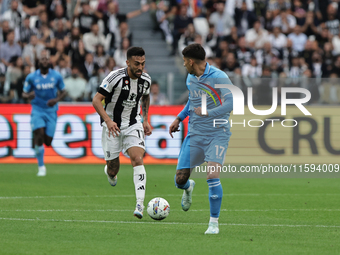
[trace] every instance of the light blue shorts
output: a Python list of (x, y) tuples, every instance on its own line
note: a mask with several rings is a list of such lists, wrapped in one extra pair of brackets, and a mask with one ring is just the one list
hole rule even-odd
[(201, 135), (190, 135), (189, 133), (183, 142), (180, 152), (177, 166), (177, 170), (184, 169), (193, 168), (200, 165), (205, 162), (215, 162), (223, 165), (231, 133), (230, 131), (223, 131), (218, 133), (213, 134)]
[(33, 109), (31, 113), (31, 125), (32, 131), (33, 131), (40, 128), (45, 128), (45, 134), (50, 137), (53, 137), (55, 132), (57, 120), (57, 113), (54, 111), (41, 111), (35, 110)]

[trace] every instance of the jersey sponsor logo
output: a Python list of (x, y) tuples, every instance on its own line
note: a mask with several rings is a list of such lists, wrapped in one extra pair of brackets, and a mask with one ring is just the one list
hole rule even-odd
[(123, 101), (122, 105), (125, 107), (129, 107), (134, 108), (136, 105), (137, 104), (136, 99), (137, 95), (134, 93), (132, 93), (129, 98), (129, 99)]
[(45, 83), (41, 84), (37, 84), (36, 87), (38, 90), (43, 89), (53, 89), (54, 87), (54, 83)]

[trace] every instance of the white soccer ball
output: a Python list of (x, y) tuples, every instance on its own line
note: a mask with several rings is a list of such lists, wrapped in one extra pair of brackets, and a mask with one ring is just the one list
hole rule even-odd
[(159, 197), (155, 197), (157, 198), (154, 198), (149, 202), (147, 207), (147, 211), (150, 217), (155, 220), (162, 220), (166, 218), (169, 215), (170, 211), (170, 206), (168, 202), (164, 199)]

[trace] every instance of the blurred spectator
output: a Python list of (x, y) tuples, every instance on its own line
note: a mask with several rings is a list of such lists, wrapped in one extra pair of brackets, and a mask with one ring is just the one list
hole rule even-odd
[(92, 77), (94, 72), (97, 67), (97, 66), (94, 61), (94, 58), (92, 53), (87, 53), (85, 57), (84, 68), (85, 69), (81, 70), (82, 73), (84, 78), (87, 80), (89, 80), (90, 77)]
[(322, 76), (323, 71), (324, 67), (322, 62), (322, 58), (320, 54), (318, 52), (314, 52), (312, 58), (312, 62), (310, 68), (310, 69), (312, 73), (312, 77), (315, 78), (321, 78)]
[(113, 71), (119, 69), (119, 68), (116, 64), (116, 63), (113, 57), (109, 57), (106, 62), (105, 69), (104, 73), (106, 77), (111, 71)]
[(332, 44), (334, 49), (333, 53), (335, 54), (333, 55), (339, 55), (340, 53), (340, 31), (339, 29), (339, 34), (334, 36), (332, 39)]
[(40, 29), (42, 26), (43, 25), (49, 26), (48, 17), (48, 16), (47, 12), (42, 10), (42, 11), (39, 12), (39, 16), (37, 17), (40, 17), (36, 20), (35, 24), (35, 28), (37, 29)]
[(130, 42), (128, 38), (124, 38), (121, 45), (121, 48), (116, 50), (114, 54), (114, 59), (116, 63), (117, 66), (122, 67), (126, 67), (127, 65), (126, 66), (127, 55), (127, 51), (130, 46)]
[(296, 26), (296, 18), (292, 15), (288, 13), (287, 9), (282, 9), (280, 14), (277, 16), (275, 18), (272, 23), (273, 27), (281, 27), (281, 29), (282, 33), (287, 34), (291, 33), (291, 32)]
[(318, 44), (320, 48), (323, 48), (325, 43), (333, 41), (332, 40), (332, 35), (329, 31), (324, 25), (321, 29), (321, 32), (318, 34), (317, 34), (315, 38), (318, 43)]
[(293, 56), (291, 62), (291, 66), (289, 67), (288, 76), (289, 77), (295, 79), (301, 77), (301, 76), (303, 72), (302, 67), (301, 69), (299, 58), (297, 56)]
[(56, 50), (55, 48), (53, 55), (51, 52), (50, 60), (53, 66), (55, 66), (57, 63), (58, 59), (62, 58), (66, 61), (66, 65), (69, 66), (70, 66), (71, 60), (69, 56), (65, 53), (65, 49), (63, 40), (61, 39), (57, 39), (56, 42)]
[(23, 48), (28, 42), (29, 44), (30, 40), (31, 36), (36, 34), (36, 31), (30, 27), (30, 16), (26, 16), (21, 27), (20, 28), (20, 41)]
[(280, 9), (282, 12), (282, 9), (289, 10), (291, 9), (291, 2), (288, 0), (269, 0), (269, 11), (273, 12), (273, 15), (276, 16), (280, 13)]
[[(51, 27), (56, 27), (56, 24), (54, 23), (62, 22), (65, 30), (68, 32), (71, 30), (71, 23), (69, 19), (65, 16), (65, 13), (66, 7), (60, 4), (56, 4), (55, 8), (54, 6), (54, 11), (52, 17), (49, 16)], [(60, 0), (57, 0), (58, 1)]]
[(186, 30), (186, 29), (190, 23), (193, 23), (193, 19), (187, 15), (187, 9), (186, 5), (183, 4), (179, 6), (179, 12), (176, 16), (174, 20), (173, 38), (172, 51), (170, 55), (174, 56), (176, 53), (178, 46), (178, 42), (181, 36)]
[(216, 11), (211, 14), (209, 18), (209, 23), (213, 24), (215, 28), (216, 34), (217, 32), (218, 37), (224, 37), (230, 35), (231, 31), (231, 29), (235, 24), (235, 22), (233, 18), (230, 14), (226, 12), (225, 7), (225, 1), (219, 1), (216, 5)]
[(338, 4), (334, 2), (332, 3), (330, 3), (327, 8), (327, 20), (325, 23), (325, 25), (329, 31), (332, 35), (338, 35), (339, 33), (339, 25), (340, 25), (338, 17), (337, 19), (338, 8)]
[(293, 44), (293, 49), (299, 52), (303, 51), (307, 40), (307, 36), (305, 34), (301, 33), (301, 27), (297, 25), (296, 25), (293, 31), (293, 33), (289, 34), (288, 37), (292, 42)]
[(158, 1), (154, 0), (151, 4), (152, 8), (151, 7), (152, 11), (150, 11), (150, 15), (154, 23), (154, 31), (160, 29), (163, 33), (165, 39), (168, 44), (172, 44), (173, 40), (173, 37), (170, 28), (170, 22), (174, 19), (176, 12), (177, 7), (176, 9), (177, 4), (176, 0), (164, 0)]
[(61, 20), (56, 20), (54, 24), (55, 24), (54, 35), (56, 39), (61, 39), (65, 38), (68, 34), (68, 31), (65, 25), (64, 24), (63, 20), (59, 19)]
[(241, 71), (239, 63), (236, 60), (234, 53), (228, 53), (225, 59), (225, 61), (222, 61), (221, 69), (231, 78), (235, 77), (237, 75), (241, 75)]
[(209, 31), (207, 35), (205, 40), (207, 45), (214, 51), (216, 50), (218, 38), (216, 31), (215, 33), (215, 28), (213, 24), (209, 24)]
[(27, 14), (31, 16), (36, 15), (37, 15), (41, 12), (39, 11), (45, 11), (46, 9), (46, 7), (43, 1), (39, 0), (22, 0), (23, 7), (23, 11)]
[(72, 27), (70, 38), (70, 45), (72, 50), (76, 50), (78, 47), (79, 41), (81, 41), (81, 36), (80, 31), (78, 27)]
[(231, 51), (235, 51), (237, 47), (238, 43), (238, 36), (237, 27), (235, 26), (231, 28), (231, 32), (229, 36), (225, 37), (225, 39), (229, 46), (229, 48)]
[(12, 30), (10, 30), (7, 35), (7, 40), (6, 42), (1, 44), (0, 51), (0, 58), (3, 64), (7, 66), (9, 65), (9, 62), (12, 57), (17, 56), (21, 56), (22, 51), (20, 45), (14, 41), (14, 31)]
[(262, 48), (264, 44), (268, 39), (268, 31), (262, 28), (259, 20), (256, 20), (253, 24), (253, 28), (247, 30), (245, 35), (245, 39), (248, 46), (249, 47), (259, 49), (257, 48)]
[(116, 34), (116, 41), (115, 48), (119, 48), (122, 42), (123, 38), (128, 38), (130, 42), (130, 45), (132, 45), (132, 40), (133, 36), (130, 30), (127, 22), (125, 21), (121, 21), (119, 25), (119, 33)]
[(291, 40), (289, 38), (287, 41), (287, 45), (285, 49), (283, 51), (282, 55), (283, 63), (283, 67), (284, 67), (286, 72), (288, 73), (288, 69), (292, 62), (292, 59), (299, 56), (299, 52), (293, 49), (293, 44)]
[(8, 99), (10, 103), (18, 103), (20, 100), (22, 92), (23, 87), (23, 83), (18, 82), (21, 77), (23, 74), (23, 61), (21, 57), (15, 56), (10, 59), (9, 66), (6, 73), (5, 87), (9, 88), (9, 95)]
[(97, 67), (94, 71), (94, 73), (92, 77), (89, 80), (86, 86), (86, 97), (87, 101), (92, 101), (92, 100), (94, 96), (97, 92), (102, 81), (105, 77), (104, 69), (100, 67)]
[(80, 76), (79, 70), (77, 66), (73, 66), (72, 69), (71, 76), (67, 78), (64, 80), (65, 86), (65, 88), (68, 93), (66, 97), (65, 96), (64, 101), (82, 102), (86, 98), (84, 98), (86, 90), (86, 80), (81, 77)]
[(55, 67), (53, 68), (60, 73), (63, 78), (64, 79), (70, 76), (71, 74), (71, 70), (69, 66), (66, 64), (68, 64), (66, 60), (62, 57), (58, 57), (60, 58), (58, 59)]
[(246, 63), (250, 63), (251, 58), (253, 51), (251, 51), (248, 47), (247, 49), (245, 39), (244, 37), (240, 37), (238, 43), (238, 47), (236, 51), (236, 56), (241, 66), (242, 66)]
[(84, 64), (85, 60), (86, 53), (87, 53), (85, 49), (84, 44), (82, 40), (79, 40), (77, 48), (71, 50), (71, 62), (74, 64), (72, 65), (77, 64), (81, 66), (81, 67), (80, 71), (86, 73), (85, 70)]
[(45, 48), (44, 44), (40, 43), (36, 35), (32, 35), (30, 39), (30, 43), (25, 46), (23, 50), (22, 56), (24, 60), (25, 63), (30, 66), (35, 66), (36, 64), (36, 60), (39, 59), (41, 51)]
[[(98, 17), (94, 14), (94, 10), (90, 7), (89, 2), (87, 1), (82, 2), (81, 0), (77, 0), (77, 2), (74, 11), (74, 17), (76, 20), (80, 30), (80, 33), (83, 34), (91, 32), (91, 25), (98, 22)], [(81, 11), (79, 11), (80, 7), (81, 5)]]
[(178, 47), (180, 54), (184, 48), (190, 44), (194, 42), (196, 34), (195, 29), (193, 24), (189, 24), (186, 30), (185, 31), (181, 36), (178, 43)]
[(293, 0), (292, 3), (293, 4), (292, 9), (293, 12), (292, 13), (293, 15), (296, 19), (298, 25), (302, 26), (304, 24), (307, 12), (306, 11), (303, 7), (302, 2), (299, 0)]
[(50, 22), (56, 19), (64, 19), (65, 22), (67, 19), (66, 14), (67, 4), (67, 0), (45, 0), (46, 10), (46, 11), (48, 15), (48, 19)]
[(328, 42), (324, 44), (322, 60), (323, 65), (322, 68), (322, 76), (323, 78), (327, 77), (331, 74), (332, 70), (333, 60), (334, 59), (333, 54), (333, 47), (331, 43), (329, 42)]
[(107, 55), (105, 53), (104, 46), (100, 44), (99, 44), (97, 45), (96, 46), (96, 50), (94, 54), (94, 63), (98, 65), (99, 67), (104, 68), (107, 59)]
[(159, 85), (157, 81), (152, 81), (150, 89), (150, 105), (168, 105), (169, 103), (168, 99), (167, 99), (165, 94), (161, 92), (160, 91)]
[(262, 68), (261, 66), (257, 64), (257, 61), (255, 57), (253, 55), (249, 64), (244, 64), (242, 67), (242, 76), (247, 77), (254, 78), (261, 77), (262, 75)]
[(273, 27), (273, 23), (274, 17), (273, 12), (272, 12), (268, 10), (267, 10), (264, 17), (264, 28), (268, 31), (272, 31), (274, 26)]
[(20, 39), (20, 34), (19, 27), (16, 27), (14, 30), (10, 29), (9, 22), (10, 21), (4, 20), (2, 23), (2, 25), (0, 31), (0, 43), (3, 43), (7, 41), (7, 35), (10, 31), (14, 31), (14, 42), (18, 42)]
[(45, 44), (46, 48), (53, 50), (55, 47), (55, 39), (53, 31), (47, 26), (49, 25), (43, 24), (42, 25), (38, 31), (37, 36), (38, 34), (38, 38), (41, 43)]
[[(111, 38), (110, 48), (111, 48), (118, 45), (119, 46), (121, 41), (123, 37), (120, 36), (119, 27), (120, 23), (125, 22), (129, 19), (136, 17), (149, 10), (149, 5), (143, 5), (142, 8), (128, 13), (127, 14), (123, 14), (117, 13), (116, 6), (113, 2), (109, 2), (107, 8), (108, 6), (108, 11), (106, 12), (102, 18), (104, 25), (104, 34), (106, 35), (110, 34)], [(128, 35), (123, 35), (126, 36)]]
[(236, 8), (235, 11), (235, 20), (238, 33), (239, 36), (244, 36), (247, 30), (253, 26), (253, 24), (257, 19), (257, 18), (254, 12), (249, 10), (248, 10), (246, 2), (242, 2), (242, 4), (241, 8)]
[(302, 24), (301, 31), (307, 35), (308, 36), (309, 36), (313, 35), (318, 34), (318, 30), (317, 26), (319, 25), (319, 21), (318, 19), (314, 17), (314, 12), (310, 11), (306, 14), (305, 22)]
[(270, 42), (266, 42), (263, 48), (259, 49), (255, 52), (255, 56), (257, 60), (258, 65), (270, 66), (271, 62), (272, 62), (272, 58), (277, 57), (279, 57), (280, 54), (278, 50), (272, 48), (271, 44)]
[(99, 27), (97, 23), (93, 23), (91, 27), (91, 32), (83, 34), (83, 40), (85, 48), (87, 52), (94, 53), (96, 49), (96, 46), (99, 44), (105, 45), (106, 42), (105, 37), (102, 33), (99, 32)]
[(194, 43), (198, 43), (198, 44), (202, 45), (202, 46), (204, 49), (206, 54), (206, 58), (210, 58), (213, 57), (214, 54), (213, 53), (210, 47), (207, 45), (203, 43), (202, 36), (200, 34), (196, 34), (195, 37)]
[(273, 29), (273, 33), (268, 36), (268, 40), (271, 44), (273, 48), (280, 50), (281, 50), (285, 47), (286, 47), (287, 42), (287, 38), (281, 31), (280, 27), (274, 27)]
[(22, 16), (20, 12), (18, 10), (18, 1), (16, 0), (12, 0), (11, 3), (11, 8), (4, 13), (1, 18), (1, 20), (7, 20), (9, 23), (10, 28), (13, 29), (16, 27), (20, 28), (22, 24)]

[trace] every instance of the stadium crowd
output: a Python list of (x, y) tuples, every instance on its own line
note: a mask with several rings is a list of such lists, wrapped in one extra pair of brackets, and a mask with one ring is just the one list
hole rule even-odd
[[(298, 86), (308, 88), (312, 94), (311, 103), (340, 103), (340, 84), (337, 79), (340, 73), (340, 33), (339, 26), (340, 8), (337, 1), (323, 0), (176, 0), (141, 0), (141, 8), (125, 14), (119, 13), (119, 0), (74, 1), (68, 0), (1, 0), (0, 22), (0, 103), (20, 103), (25, 101), (20, 97), (26, 75), (36, 70), (40, 51), (45, 48), (49, 49), (52, 67), (63, 75), (68, 96), (64, 100), (71, 102), (84, 102), (92, 99), (102, 79), (111, 71), (125, 66), (126, 50), (133, 45), (133, 35), (127, 21), (147, 11), (154, 23), (153, 33), (161, 32), (171, 48), (170, 55), (180, 56), (181, 49), (193, 42), (202, 44), (207, 54), (208, 62), (226, 72), (234, 84), (242, 88), (253, 87), (257, 95), (254, 99), (256, 104), (271, 104), (271, 87)], [(155, 99), (155, 104), (164, 104), (168, 101), (164, 99), (161, 103)], [(154, 90), (159, 94), (159, 88)]]

